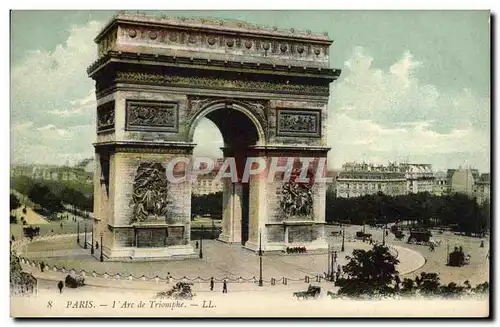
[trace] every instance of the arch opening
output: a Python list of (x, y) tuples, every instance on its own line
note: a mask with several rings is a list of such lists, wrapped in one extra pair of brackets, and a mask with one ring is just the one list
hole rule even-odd
[[(207, 155), (212, 158), (215, 152), (222, 156), (216, 159), (224, 159), (228, 157), (235, 157), (237, 173), (240, 180), (243, 174), (250, 147), (261, 144), (264, 140), (263, 130), (259, 122), (249, 110), (239, 105), (227, 105), (223, 103), (218, 103), (207, 107), (201, 111), (193, 121), (190, 130), (190, 136), (197, 144), (194, 153), (198, 155)], [(249, 221), (250, 199), (250, 183), (233, 182), (229, 179), (225, 179), (222, 183), (217, 183), (214, 179), (223, 161), (215, 161), (215, 168), (212, 174), (204, 176), (199, 176), (197, 181), (193, 188), (192, 195), (193, 202), (197, 207), (190, 208), (196, 213), (204, 203), (200, 203), (200, 198), (206, 197), (208, 206), (213, 210), (213, 203), (218, 201), (222, 202), (220, 210), (211, 218), (216, 219), (221, 215), (219, 239), (231, 243), (240, 243), (244, 246), (249, 238)], [(217, 140), (203, 138), (203, 135), (216, 136), (215, 127), (219, 130), (223, 145), (223, 151), (215, 151)], [(210, 130), (200, 132), (197, 126), (202, 126)], [(209, 120), (213, 125), (205, 121), (205, 119)], [(212, 226), (216, 225), (212, 220)], [(196, 215), (194, 219), (199, 219)], [(197, 138), (194, 137), (195, 131)]]

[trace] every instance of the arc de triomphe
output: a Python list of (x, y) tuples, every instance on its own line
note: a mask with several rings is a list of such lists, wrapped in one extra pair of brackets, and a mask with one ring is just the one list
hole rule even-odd
[[(119, 14), (112, 19), (95, 38), (98, 48), (98, 59), (88, 69), (88, 75), (96, 81), (97, 119), (95, 150), (96, 165), (94, 185), (95, 239), (100, 240), (106, 260), (170, 258), (193, 256), (194, 250), (190, 242), (191, 182), (170, 183), (165, 176), (168, 163), (176, 157), (193, 157), (193, 132), (202, 117), (208, 118), (218, 126), (224, 139), (224, 156), (236, 158), (239, 172), (248, 156), (259, 157), (269, 162), (277, 157), (294, 157), (325, 158), (329, 149), (326, 145), (327, 106), (330, 83), (339, 77), (341, 70), (329, 68), (329, 48), (332, 42), (327, 35), (255, 26), (243, 22), (206, 19), (163, 18), (149, 16)], [(264, 251), (283, 250), (289, 246), (305, 246), (309, 249), (325, 248), (325, 184), (314, 184), (307, 189), (310, 199), (302, 212), (295, 212), (284, 203), (293, 199), (287, 190), (294, 184), (280, 182), (279, 178), (271, 183), (261, 176), (251, 176), (249, 183), (224, 179), (222, 242), (240, 243), (253, 251), (258, 248), (260, 236)], [(182, 175), (186, 166), (177, 165), (173, 175)]]

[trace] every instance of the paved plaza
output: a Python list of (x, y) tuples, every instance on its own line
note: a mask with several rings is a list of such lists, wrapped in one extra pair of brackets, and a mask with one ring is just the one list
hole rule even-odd
[[(158, 282), (138, 280), (143, 276), (150, 278), (157, 276), (165, 278), (169, 272), (175, 281), (185, 277), (189, 280), (202, 278), (201, 284), (208, 283), (208, 278), (213, 277), (217, 280), (228, 278), (231, 283), (240, 284), (234, 288), (241, 290), (255, 290), (255, 282), (259, 277), (259, 258), (255, 253), (245, 249), (237, 244), (231, 245), (213, 240), (203, 241), (203, 259), (192, 259), (177, 261), (170, 261), (101, 262), (90, 255), (90, 249), (84, 250), (76, 244), (76, 235), (61, 235), (51, 240), (34, 242), (24, 248), (23, 257), (31, 260), (42, 261), (49, 266), (87, 272), (87, 283), (91, 285), (124, 288), (151, 289), (163, 289), (163, 285), (155, 286)], [(467, 279), (474, 285), (489, 280), (488, 271), (488, 241), (484, 248), (480, 248), (480, 239), (454, 235), (450, 233), (437, 235), (433, 239), (442, 240), (441, 246), (432, 252), (425, 246), (408, 244), (394, 239), (393, 235), (389, 233), (386, 241), (393, 253), (397, 255), (400, 262), (397, 268), (402, 278), (407, 277), (412, 278), (421, 272), (438, 272), (443, 283), (455, 282), (462, 283)], [(263, 278), (268, 286), (274, 277), (283, 289), (282, 280), (286, 276), (289, 286), (296, 289), (298, 284), (304, 283), (305, 276), (323, 275), (328, 269), (327, 253), (311, 253), (309, 254), (267, 254), (263, 256)], [(328, 240), (333, 249), (337, 251), (337, 262), (343, 266), (347, 261), (346, 257), (355, 249), (371, 249), (370, 244), (353, 240), (353, 236), (360, 226), (348, 226), (346, 230), (345, 252), (340, 252), (341, 244), (341, 237), (329, 237)], [(445, 265), (448, 245), (451, 250), (455, 246), (462, 246), (465, 252), (472, 255), (470, 264), (463, 267), (449, 267)], [(50, 271), (40, 274), (36, 268), (28, 267), (39, 279), (59, 280), (64, 277), (63, 273)], [(372, 233), (375, 240), (382, 241), (383, 230), (367, 228), (366, 232)], [(108, 280), (91, 276), (92, 272), (99, 274), (107, 273), (112, 277)], [(112, 278), (118, 273), (126, 280), (118, 281)], [(207, 286), (199, 285), (194, 289), (205, 290)], [(134, 276), (132, 282), (126, 278), (130, 275)], [(336, 227), (329, 227), (328, 236), (332, 230)], [(311, 282), (316, 280), (311, 276)], [(99, 254), (98, 249), (95, 254)]]

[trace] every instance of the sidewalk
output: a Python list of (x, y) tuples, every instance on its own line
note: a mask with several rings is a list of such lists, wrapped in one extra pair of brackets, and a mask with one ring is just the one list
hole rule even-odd
[[(97, 287), (114, 288), (125, 290), (165, 291), (174, 286), (177, 281), (172, 281), (168, 283), (162, 280), (155, 281), (124, 278), (117, 279), (116, 276), (109, 276), (108, 278), (88, 276), (84, 276), (86, 285)], [(228, 281), (228, 289), (232, 292), (254, 292), (271, 291), (293, 292), (306, 290), (309, 284), (304, 282), (304, 280), (298, 281), (288, 281), (287, 285), (283, 285), (282, 280), (276, 280), (276, 285), (271, 285), (268, 278), (263, 287), (259, 287), (257, 282), (247, 281), (241, 283), (232, 281)], [(38, 267), (34, 267), (26, 264), (21, 264), (24, 271), (32, 274), (35, 278), (45, 280), (57, 282), (64, 281), (69, 272), (58, 272), (44, 270), (43, 274)], [(322, 282), (316, 282), (316, 278), (310, 278), (310, 284), (321, 286), (323, 292), (338, 290), (333, 284), (322, 279)], [(192, 288), (195, 293), (211, 292), (209, 288), (209, 281), (203, 282), (193, 282), (185, 280), (193, 284)], [(222, 282), (215, 282), (214, 292), (218, 292), (222, 290)]]

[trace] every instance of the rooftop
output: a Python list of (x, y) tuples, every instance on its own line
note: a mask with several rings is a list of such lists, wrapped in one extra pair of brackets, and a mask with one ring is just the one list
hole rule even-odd
[(102, 38), (108, 29), (118, 22), (136, 24), (141, 25), (158, 26), (183, 27), (191, 29), (199, 29), (223, 32), (233, 32), (245, 34), (254, 34), (288, 38), (298, 38), (313, 41), (313, 40), (325, 42), (330, 44), (333, 42), (328, 37), (328, 33), (314, 33), (310, 30), (304, 31), (295, 30), (294, 28), (288, 29), (280, 29), (275, 26), (271, 27), (262, 25), (258, 25), (238, 20), (221, 19), (206, 17), (169, 17), (165, 15), (160, 16), (152, 15), (147, 15), (143, 13), (132, 14), (121, 12), (114, 16), (104, 27), (95, 39), (96, 44)]

